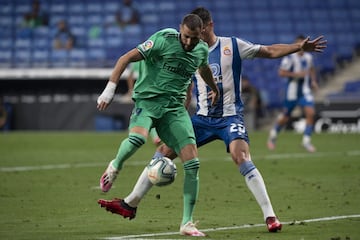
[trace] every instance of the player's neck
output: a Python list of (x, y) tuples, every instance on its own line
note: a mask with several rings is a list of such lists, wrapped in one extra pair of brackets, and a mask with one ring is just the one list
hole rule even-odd
[(212, 46), (216, 43), (217, 39), (217, 36), (214, 34), (212, 34), (209, 39), (209, 40), (208, 44), (210, 48)]

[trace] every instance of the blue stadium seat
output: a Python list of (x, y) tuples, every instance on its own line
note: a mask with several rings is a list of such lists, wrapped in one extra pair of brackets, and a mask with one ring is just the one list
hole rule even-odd
[(113, 0), (108, 0), (110, 1), (105, 1), (104, 6), (104, 10), (109, 16), (113, 16), (118, 9), (120, 5), (120, 2), (116, 0), (115, 1)]
[(92, 39), (94, 38), (89, 38), (87, 41), (87, 46), (91, 48), (104, 48), (106, 46), (105, 43), (105, 39), (103, 38), (98, 38)]
[(101, 14), (105, 13), (104, 12), (103, 7), (104, 4), (102, 2), (98, 1), (89, 1), (86, 5), (86, 12), (91, 15), (92, 14), (96, 13)]
[(122, 46), (123, 42), (123, 38), (116, 36), (108, 36), (106, 37), (105, 38), (105, 42), (106, 48), (118, 48)]
[(87, 22), (86, 19), (86, 15), (84, 14), (80, 15), (72, 15), (67, 18), (67, 21), (70, 27), (76, 25), (81, 25), (85, 26)]
[(14, 10), (14, 3), (10, 1), (4, 1), (6, 2), (1, 2), (0, 5), (1, 3), (0, 14), (2, 16), (7, 16), (12, 14)]
[(13, 53), (14, 52), (10, 49), (12, 48), (6, 48), (0, 47), (0, 68), (8, 68), (12, 67)]
[(15, 4), (15, 9), (14, 13), (18, 15), (22, 15), (22, 16), (26, 13), (28, 13), (31, 9), (31, 4)]
[(3, 14), (4, 15), (0, 15), (0, 27), (3, 28), (15, 27), (14, 25), (13, 27), (13, 22), (14, 22), (11, 15)]
[(62, 1), (54, 1), (56, 2), (52, 2), (51, 5), (50, 5), (48, 10), (50, 15), (54, 14), (58, 13), (57, 14), (61, 13), (63, 14), (67, 13), (68, 7), (67, 9), (67, 4)]
[(359, 92), (360, 94), (360, 79), (356, 80), (355, 80), (345, 83), (344, 88), (344, 92)]
[(50, 27), (44, 26), (40, 27), (37, 27), (33, 29), (33, 37), (34, 39), (38, 38), (42, 38), (49, 37), (51, 36), (51, 32), (49, 28)]
[(104, 49), (98, 48), (89, 48), (87, 51), (87, 66), (90, 67), (103, 67), (105, 63), (106, 57), (106, 53)]
[(50, 38), (46, 37), (41, 37), (41, 38), (39, 37), (34, 40), (32, 45), (33, 49), (43, 49), (50, 50), (52, 47), (52, 40)]
[(72, 2), (69, 4), (68, 13), (70, 15), (83, 14), (85, 9), (86, 9), (86, 4), (82, 1), (77, 1), (79, 0)]
[(104, 25), (104, 18), (102, 14), (88, 14), (87, 17), (87, 21), (86, 21), (88, 26), (91, 26), (96, 25), (100, 26)]
[(50, 66), (49, 57), (50, 54), (49, 53), (48, 49), (34, 49), (32, 53), (32, 58), (31, 63), (32, 61), (32, 67), (39, 68), (46, 68)]
[(72, 67), (86, 67), (87, 65), (87, 54), (85, 49), (77, 48), (75, 48), (70, 51), (69, 52), (69, 66)]
[(15, 51), (14, 60), (15, 67), (20, 68), (27, 68), (31, 67), (31, 50), (26, 48), (15, 48), (14, 53)]
[(59, 68), (68, 67), (68, 51), (66, 50), (53, 50), (52, 52), (51, 50), (50, 58), (51, 66), (55, 68)]
[(67, 18), (67, 15), (63, 14), (52, 14), (50, 18), (49, 19), (49, 23), (50, 31), (54, 32), (59, 21), (64, 20), (68, 19)]
[(7, 49), (12, 49), (13, 47), (13, 39), (9, 37), (5, 37), (1, 39), (0, 44), (0, 49), (4, 50)]
[(32, 39), (30, 38), (19, 38), (15, 40), (15, 45), (14, 43), (15, 48), (22, 48), (31, 49), (32, 45)]

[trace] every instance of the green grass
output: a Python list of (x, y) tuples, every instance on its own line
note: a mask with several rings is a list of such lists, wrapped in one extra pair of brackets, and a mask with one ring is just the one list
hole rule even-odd
[[(108, 163), (116, 153), (119, 144), (125, 135), (121, 133), (42, 132), (15, 132), (0, 134), (0, 239), (53, 239), (98, 239), (109, 237), (145, 234), (171, 233), (168, 235), (157, 235), (146, 237), (153, 239), (191, 239), (172, 233), (178, 231), (182, 213), (182, 183), (183, 173), (180, 161), (176, 160), (178, 175), (175, 183), (167, 187), (154, 187), (143, 200), (138, 209), (137, 217), (131, 221), (126, 220), (119, 216), (110, 214), (99, 207), (96, 202), (99, 198), (123, 197), (128, 194), (145, 165), (153, 154), (154, 146), (148, 143), (127, 161), (113, 188), (108, 194), (104, 194), (97, 188), (99, 179)], [(326, 134), (314, 135), (313, 141), (319, 151), (314, 154), (308, 154), (298, 145), (302, 136), (291, 133), (281, 133), (276, 152), (270, 152), (265, 148), (266, 133), (250, 133), (252, 158), (265, 180), (274, 209), (281, 220), (288, 223), (310, 219), (337, 216), (360, 214), (360, 135)], [(244, 228), (238, 226), (263, 223), (262, 213), (246, 186), (244, 180), (229, 157), (222, 142), (217, 141), (200, 148), (199, 155), (201, 163), (200, 176), (200, 193), (194, 216), (195, 220), (200, 220), (199, 229), (226, 228), (222, 230), (208, 231), (208, 239), (301, 240), (353, 240), (360, 239), (360, 217), (335, 220), (285, 224), (281, 233), (268, 233), (264, 226)]]

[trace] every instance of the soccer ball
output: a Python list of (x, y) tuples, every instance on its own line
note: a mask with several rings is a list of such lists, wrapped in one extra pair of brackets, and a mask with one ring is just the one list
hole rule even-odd
[(158, 186), (165, 186), (171, 184), (175, 179), (177, 173), (177, 169), (175, 163), (168, 158), (166, 157), (161, 157), (159, 158), (155, 158), (151, 160), (147, 167), (149, 180), (155, 185)]

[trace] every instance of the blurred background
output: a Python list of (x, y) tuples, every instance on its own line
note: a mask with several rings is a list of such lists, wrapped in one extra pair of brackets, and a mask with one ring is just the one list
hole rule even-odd
[[(301, 34), (313, 38), (323, 34), (328, 41), (328, 46), (323, 54), (314, 54), (320, 89), (316, 94), (316, 107), (317, 111), (315, 132), (360, 132), (360, 53), (360, 0), (326, 0), (322, 1), (300, 0), (185, 0), (181, 1), (171, 0), (47, 0), (36, 1), (28, 0), (0, 0), (0, 125), (3, 131), (24, 130), (86, 130), (109, 131), (126, 129), (133, 105), (127, 91), (132, 88), (128, 78), (132, 76), (130, 68), (125, 72), (117, 90), (117, 95), (109, 109), (103, 113), (96, 111), (96, 98), (102, 91), (116, 61), (122, 54), (135, 47), (161, 28), (170, 27), (178, 29), (182, 16), (198, 6), (204, 6), (212, 12), (216, 34), (226, 36), (235, 36), (258, 44), (292, 43), (297, 35)], [(249, 131), (267, 129), (272, 123), (281, 109), (285, 81), (276, 74), (281, 60), (263, 60), (257, 59), (243, 61), (243, 74), (248, 80), (249, 85), (256, 90), (247, 95), (245, 90), (244, 97), (249, 106), (251, 97), (256, 97), (258, 101), (256, 107), (250, 105), (246, 114)], [(301, 131), (303, 124), (301, 112), (295, 111), (293, 119), (289, 124), (288, 128)]]

